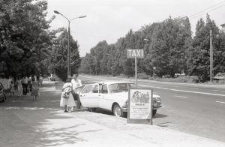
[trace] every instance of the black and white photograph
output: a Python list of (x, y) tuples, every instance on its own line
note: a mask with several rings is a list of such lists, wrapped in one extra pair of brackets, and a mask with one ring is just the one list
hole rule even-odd
[(0, 147), (191, 147), (225, 147), (225, 0), (0, 0)]

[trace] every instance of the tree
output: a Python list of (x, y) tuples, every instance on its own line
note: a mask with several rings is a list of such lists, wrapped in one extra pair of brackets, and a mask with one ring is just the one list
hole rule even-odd
[[(56, 38), (52, 47), (52, 49), (51, 56), (49, 57), (51, 73), (54, 73), (64, 81), (66, 80), (67, 76), (68, 58), (67, 53), (68, 41), (68, 37), (67, 35), (68, 33), (65, 28), (61, 34), (60, 34), (58, 38)], [(70, 67), (71, 69), (71, 74), (73, 74), (78, 73), (78, 69), (81, 61), (78, 49), (79, 46), (76, 40), (75, 42), (72, 36), (71, 37), (70, 43), (71, 61)]]
[(154, 23), (154, 28), (152, 32), (150, 33), (152, 34), (150, 40), (151, 44), (149, 48), (149, 52), (150, 56), (146, 56), (149, 58), (144, 61), (149, 61), (152, 63), (148, 64), (152, 67), (145, 69), (152, 69), (153, 72), (153, 67), (157, 67), (155, 72), (157, 76), (169, 75), (174, 78), (175, 73), (181, 73), (185, 71), (186, 69), (186, 54), (188, 47), (189, 44), (191, 40), (191, 33), (189, 19), (187, 18), (179, 18), (173, 19), (169, 18), (161, 23), (155, 24)]
[(213, 42), (214, 44), (214, 48), (215, 48), (218, 50), (214, 51), (214, 75), (217, 75), (215, 74), (222, 72), (220, 73), (225, 73), (225, 65), (224, 67), (225, 63), (225, 32), (221, 31), (220, 32), (218, 35), (217, 37), (216, 35), (216, 41), (215, 38)]
[(49, 46), (51, 46), (51, 40), (50, 31), (48, 31), (49, 25), (54, 18), (47, 21), (45, 18), (46, 17), (47, 3), (46, 1), (21, 0), (20, 0), (2, 0), (0, 3), (0, 63), (4, 63), (5, 67), (3, 72), (4, 72), (6, 76), (15, 76), (13, 77), (22, 76), (37, 75), (44, 72), (48, 68), (43, 64), (46, 62), (45, 59), (49, 54)]
[[(217, 42), (217, 34), (219, 34), (219, 30), (214, 21), (210, 19), (210, 17), (207, 13), (206, 20), (206, 24), (203, 19), (200, 19), (197, 24), (196, 27), (196, 33), (192, 43), (192, 45), (189, 50), (189, 57), (188, 61), (189, 71), (188, 71), (190, 76), (191, 75), (198, 76), (200, 81), (203, 82), (204, 82), (210, 79), (209, 78), (210, 72), (209, 74), (210, 68), (210, 30), (212, 30), (213, 34), (214, 42)], [(214, 56), (218, 49), (217, 46), (215, 46), (214, 51)]]

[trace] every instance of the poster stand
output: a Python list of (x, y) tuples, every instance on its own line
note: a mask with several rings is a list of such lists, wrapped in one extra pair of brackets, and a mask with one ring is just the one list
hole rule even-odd
[(128, 112), (127, 123), (140, 124), (148, 124), (152, 125), (153, 124), (152, 119), (152, 104), (153, 90), (148, 88), (131, 88), (129, 89), (128, 100)]

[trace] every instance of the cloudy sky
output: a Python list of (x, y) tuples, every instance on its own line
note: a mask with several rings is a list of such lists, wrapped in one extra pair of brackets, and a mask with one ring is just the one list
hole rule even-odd
[[(90, 49), (96, 45), (99, 41), (106, 40), (109, 44), (114, 43), (121, 37), (124, 37), (131, 28), (134, 32), (138, 30), (143, 26), (156, 22), (160, 22), (166, 19), (170, 16), (173, 18), (187, 16), (190, 18), (192, 29), (194, 32), (196, 23), (201, 17), (205, 19), (206, 13), (210, 15), (211, 19), (215, 20), (216, 24), (219, 26), (225, 22), (225, 0), (48, 0), (48, 17), (55, 15), (53, 11), (56, 10), (65, 15), (68, 19), (72, 19), (82, 15), (87, 15), (87, 17), (80, 19), (76, 19), (71, 22), (71, 34), (78, 42), (80, 46), (79, 50), (82, 58), (85, 54), (90, 52)], [(65, 18), (59, 15), (56, 15), (56, 18), (52, 24), (52, 30), (60, 27), (67, 27), (68, 23)]]

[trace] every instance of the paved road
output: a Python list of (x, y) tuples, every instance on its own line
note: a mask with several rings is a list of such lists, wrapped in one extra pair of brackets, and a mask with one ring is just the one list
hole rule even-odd
[[(139, 80), (137, 85), (140, 87), (149, 87), (153, 88), (154, 92), (160, 95), (162, 99), (163, 106), (158, 112), (153, 120), (154, 125), (162, 127), (176, 130), (187, 133), (209, 138), (220, 141), (225, 142), (225, 85), (215, 85), (193, 84), (181, 84), (165, 83), (151, 81)], [(102, 77), (88, 77), (83, 76), (82, 78), (86, 81), (98, 81), (106, 79), (111, 80), (115, 79), (118, 80), (118, 78)]]

